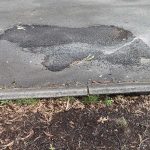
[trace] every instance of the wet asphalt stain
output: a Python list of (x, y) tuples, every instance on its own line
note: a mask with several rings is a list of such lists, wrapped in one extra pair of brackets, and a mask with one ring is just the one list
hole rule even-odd
[[(60, 71), (64, 69), (69, 67), (73, 62), (82, 60), (90, 55), (93, 56), (93, 60), (100, 60), (104, 59), (113, 64), (132, 65), (139, 64), (140, 57), (150, 57), (149, 51), (149, 47), (144, 43), (140, 40), (134, 40), (135, 36), (129, 31), (113, 26), (99, 25), (101, 26), (94, 26), (83, 28), (71, 28), (54, 26), (42, 25), (19, 25), (6, 30), (1, 36), (0, 34), (0, 40), (6, 40), (10, 42), (15, 43), (25, 51), (33, 53), (40, 53), (45, 55), (45, 58), (42, 64), (49, 70), (54, 72), (56, 71)], [(102, 48), (117, 47), (121, 46), (121, 48), (117, 50), (113, 53), (108, 55), (105, 55)], [(145, 51), (146, 52), (141, 53), (141, 47), (143, 52), (143, 46)], [(131, 44), (127, 45), (125, 44), (131, 42)]]

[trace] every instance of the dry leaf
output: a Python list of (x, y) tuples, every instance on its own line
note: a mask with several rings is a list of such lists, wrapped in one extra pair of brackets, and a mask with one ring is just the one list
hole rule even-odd
[(29, 134), (23, 138), (21, 138), (21, 140), (25, 140), (30, 138), (34, 135), (34, 131), (32, 129)]
[(109, 120), (108, 116), (106, 117), (101, 117), (96, 121), (99, 123), (104, 123)]

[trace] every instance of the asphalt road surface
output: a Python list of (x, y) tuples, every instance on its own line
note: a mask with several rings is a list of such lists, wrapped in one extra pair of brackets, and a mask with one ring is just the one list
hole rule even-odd
[(59, 88), (60, 86), (75, 87), (86, 87), (91, 85), (116, 84), (114, 85), (131, 83), (131, 85), (136, 83), (141, 84), (145, 83), (150, 84), (150, 16), (150, 0), (65, 0), (10, 0), (0, 0), (0, 87), (5, 89), (22, 88), (41, 88), (54, 87)]

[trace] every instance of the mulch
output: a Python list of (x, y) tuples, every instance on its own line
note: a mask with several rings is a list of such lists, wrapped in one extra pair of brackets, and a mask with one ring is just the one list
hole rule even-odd
[[(3, 150), (150, 150), (150, 95), (144, 95), (135, 96), (127, 95), (125, 96), (121, 95), (111, 96), (113, 103), (111, 106), (107, 106), (101, 101), (97, 103), (89, 104), (85, 104), (80, 100), (83, 98), (77, 97), (74, 99), (67, 98), (47, 99), (43, 99), (39, 101), (36, 105), (19, 105), (15, 103), (6, 104), (0, 106), (0, 149)], [(101, 100), (101, 97), (98, 98)]]

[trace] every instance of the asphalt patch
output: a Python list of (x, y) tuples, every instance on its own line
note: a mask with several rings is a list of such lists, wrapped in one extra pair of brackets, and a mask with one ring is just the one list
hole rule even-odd
[(2, 34), (1, 39), (4, 39), (14, 43), (18, 43), (20, 47), (26, 48), (33, 47), (31, 48), (39, 47), (43, 46), (43, 47), (60, 45), (65, 44), (74, 43), (74, 42), (78, 43), (98, 44), (104, 46), (108, 46), (117, 44), (121, 42), (130, 38), (133, 38), (133, 34), (129, 31), (113, 26), (107, 26), (103, 25), (99, 26), (93, 26), (85, 28), (72, 28), (62, 27), (43, 25), (18, 25), (5, 31), (3, 35)]
[[(8, 41), (12, 43), (16, 43), (23, 51), (30, 52), (35, 54), (40, 53), (45, 55), (45, 59), (42, 63), (47, 69), (54, 72), (63, 70), (66, 68), (70, 67), (70, 65), (76, 61), (80, 61), (90, 56), (94, 60), (100, 60), (104, 59), (113, 64), (134, 65), (139, 63), (141, 56), (150, 58), (149, 47), (144, 43), (135, 37), (131, 32), (119, 27), (102, 25), (98, 26), (85, 27), (79, 28), (73, 28), (53, 26), (43, 25), (18, 25), (6, 30), (1, 36), (0, 34), (0, 40), (4, 40)], [(112, 50), (112, 48), (117, 50), (110, 54), (105, 55), (104, 49), (108, 49)], [(140, 51), (144, 44), (145, 49), (147, 53), (141, 53)]]

